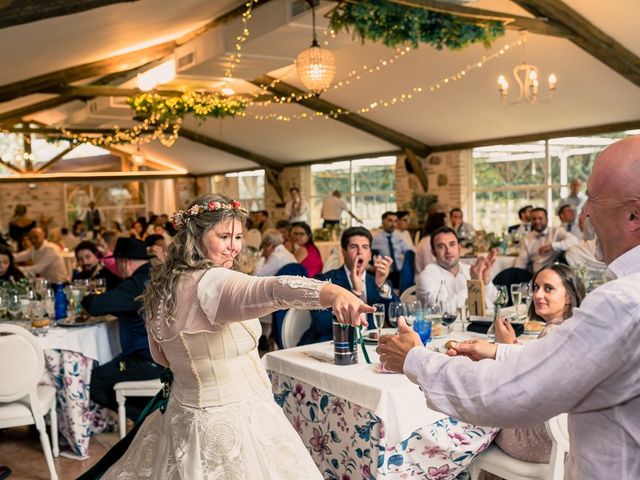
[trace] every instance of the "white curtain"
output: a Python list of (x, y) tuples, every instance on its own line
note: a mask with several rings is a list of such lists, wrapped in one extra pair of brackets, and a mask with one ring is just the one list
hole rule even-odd
[(174, 179), (164, 179), (160, 180), (146, 180), (147, 211), (151, 211), (157, 214), (161, 214), (165, 213), (170, 215), (176, 211), (175, 190), (175, 184)]

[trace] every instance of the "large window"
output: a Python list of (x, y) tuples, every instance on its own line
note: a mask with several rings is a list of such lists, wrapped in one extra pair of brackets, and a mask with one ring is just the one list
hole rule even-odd
[(211, 192), (224, 195), (230, 198), (240, 200), (245, 208), (250, 211), (261, 210), (265, 208), (265, 177), (264, 170), (254, 170), (254, 171), (231, 173), (224, 175), (214, 175), (211, 179)]
[(558, 223), (555, 211), (560, 199), (569, 195), (568, 184), (574, 179), (580, 179), (583, 183), (583, 194), (586, 189), (586, 183), (595, 159), (602, 149), (619, 139), (639, 132), (624, 132), (585, 137), (568, 137), (530, 143), (484, 147), (473, 149), (473, 171), (472, 220), (476, 228), (497, 232), (503, 231), (509, 226), (519, 222), (517, 212), (524, 205), (542, 206), (548, 210), (551, 222)]
[[(395, 172), (396, 157), (379, 157), (371, 159), (363, 159), (314, 165), (311, 166), (311, 221), (313, 229), (322, 225), (321, 212), (322, 200), (336, 190), (342, 192), (342, 198), (354, 214), (363, 220), (363, 224), (368, 228), (374, 228), (379, 226), (382, 213), (389, 210), (396, 211)], [(351, 221), (347, 216), (343, 216), (343, 225), (349, 225)]]

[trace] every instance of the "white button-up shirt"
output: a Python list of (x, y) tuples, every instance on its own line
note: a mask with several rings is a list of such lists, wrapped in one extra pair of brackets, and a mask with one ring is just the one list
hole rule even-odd
[[(570, 247), (579, 243), (579, 239), (570, 234), (563, 228), (547, 228), (543, 232), (531, 231), (523, 239), (519, 254), (514, 266), (525, 270), (531, 262), (533, 274), (543, 267), (552, 263), (558, 253), (566, 250)], [(552, 251), (542, 254), (538, 251), (543, 245), (551, 244)]]
[[(463, 306), (467, 301), (468, 295), (467, 280), (471, 279), (470, 271), (471, 266), (465, 263), (459, 262), (459, 271), (455, 276), (449, 271), (443, 268), (436, 263), (429, 264), (420, 274), (416, 276), (416, 295), (419, 300), (429, 305), (434, 305), (438, 298), (438, 294), (456, 297), (456, 306)], [(493, 310), (493, 301), (497, 295), (497, 290), (493, 283), (489, 283), (485, 288), (486, 307)], [(440, 292), (441, 286), (443, 281), (447, 292)]]
[(334, 221), (340, 221), (342, 212), (344, 211), (348, 211), (348, 208), (346, 204), (341, 198), (332, 195), (323, 199), (321, 210), (321, 217), (323, 220)]
[(298, 263), (294, 255), (285, 248), (284, 245), (277, 245), (267, 259), (263, 256), (257, 262), (253, 273), (257, 276), (273, 276), (284, 266), (291, 263)]
[(636, 480), (640, 478), (640, 341), (640, 245), (610, 263), (609, 269), (614, 279), (591, 292), (572, 316), (554, 329), (553, 333), (513, 351), (506, 362), (486, 360), (475, 362), (463, 357), (450, 357), (419, 347), (412, 349), (405, 360), (404, 373), (422, 387), (430, 407), (467, 422), (500, 427), (523, 427), (538, 423), (563, 412), (569, 412), (570, 451), (565, 476), (565, 480)]
[(32, 265), (19, 267), (24, 274), (31, 272), (39, 275), (52, 283), (62, 283), (69, 280), (67, 270), (61, 253), (61, 249), (56, 245), (45, 240), (39, 249), (30, 248), (14, 255), (15, 262), (20, 262), (31, 261)]

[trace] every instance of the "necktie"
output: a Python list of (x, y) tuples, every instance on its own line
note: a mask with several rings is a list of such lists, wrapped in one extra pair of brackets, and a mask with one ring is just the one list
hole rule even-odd
[(571, 232), (573, 224), (572, 223), (568, 223), (566, 228), (567, 232)]
[(390, 255), (390, 256), (393, 261), (392, 267), (392, 271), (396, 271), (398, 270), (398, 266), (397, 266), (395, 254), (392, 239), (392, 235), (390, 234), (388, 235), (387, 236)]

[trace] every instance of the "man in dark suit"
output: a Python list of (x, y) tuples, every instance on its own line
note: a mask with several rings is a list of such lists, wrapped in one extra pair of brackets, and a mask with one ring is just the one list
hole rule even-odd
[[(329, 281), (350, 290), (368, 304), (381, 303), (387, 304), (392, 301), (398, 301), (398, 297), (392, 293), (391, 285), (387, 281), (392, 263), (391, 258), (384, 256), (378, 256), (374, 263), (374, 274), (366, 271), (372, 257), (371, 245), (372, 237), (370, 231), (363, 227), (351, 227), (344, 231), (341, 238), (341, 245), (344, 263), (340, 268), (320, 274), (315, 277), (320, 280)], [(332, 316), (329, 310), (311, 311), (312, 323), (309, 329), (303, 335), (299, 345), (316, 343), (332, 339)], [(374, 324), (370, 321), (370, 325)]]
[[(101, 315), (112, 314), (118, 318), (120, 343), (122, 352), (110, 362), (93, 369), (90, 388), (90, 396), (93, 401), (112, 410), (117, 411), (117, 403), (113, 387), (117, 382), (145, 380), (159, 378), (164, 368), (154, 363), (150, 354), (147, 334), (143, 318), (140, 312), (143, 305), (138, 297), (143, 294), (150, 277), (150, 265), (145, 242), (132, 238), (118, 238), (113, 255), (116, 260), (120, 274), (124, 279), (118, 286), (100, 295), (88, 295), (82, 302), (83, 307), (92, 315)], [(127, 416), (135, 420), (147, 404), (149, 399), (133, 397), (126, 402)]]

